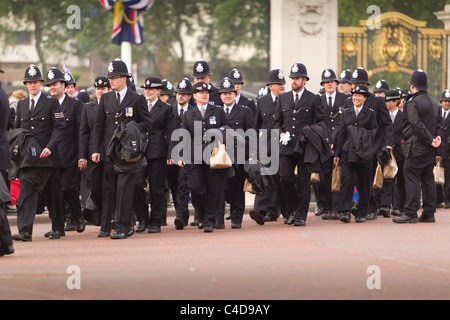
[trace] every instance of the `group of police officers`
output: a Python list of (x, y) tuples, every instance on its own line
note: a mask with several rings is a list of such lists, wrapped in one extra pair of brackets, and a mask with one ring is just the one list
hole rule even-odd
[[(235, 154), (233, 166), (213, 169), (205, 159), (197, 160), (196, 148), (203, 155), (211, 143), (202, 136), (212, 128), (222, 132), (241, 129), (245, 132), (267, 130), (267, 154), (275, 153), (279, 166), (262, 193), (257, 193), (250, 217), (261, 225), (269, 221), (276, 221), (281, 214), (288, 225), (305, 226), (313, 189), (317, 199), (316, 215), (328, 220), (363, 222), (392, 214), (396, 223), (434, 222), (437, 200), (450, 207), (450, 182), (446, 184), (437, 198), (433, 169), (438, 161), (447, 169), (450, 165), (446, 128), (447, 114), (450, 108), (450, 91), (443, 92), (440, 107), (428, 93), (428, 79), (424, 70), (417, 70), (411, 75), (409, 91), (391, 90), (385, 81), (377, 82), (375, 93), (369, 92), (368, 74), (363, 68), (343, 71), (339, 78), (331, 68), (322, 72), (320, 95), (305, 89), (309, 79), (306, 65), (295, 62), (290, 71), (291, 90), (287, 92), (284, 72), (278, 68), (269, 72), (266, 89), (261, 91), (256, 103), (242, 94), (243, 76), (239, 70), (233, 69), (217, 88), (211, 84), (211, 73), (207, 61), (200, 60), (193, 64), (193, 83), (185, 77), (172, 89), (170, 82), (149, 76), (143, 84), (144, 94), (137, 93), (125, 63), (117, 58), (109, 64), (107, 76), (99, 76), (94, 80), (95, 100), (85, 103), (66, 93), (66, 88), (76, 85), (71, 75), (54, 68), (47, 71), (45, 81), (38, 67), (31, 65), (25, 70), (24, 84), (28, 90), (29, 96), (17, 104), (14, 128), (16, 140), (8, 142), (7, 131), (3, 126), (9, 111), (1, 91), (1, 151), (0, 167), (7, 185), (12, 145), (34, 150), (26, 165), (21, 164), (18, 177), (21, 181), (17, 218), (18, 233), (11, 236), (2, 204), (0, 255), (13, 253), (12, 240), (32, 241), (34, 218), (40, 207), (47, 206), (53, 227), (45, 236), (52, 240), (65, 236), (66, 217), (70, 217), (77, 232), (84, 232), (86, 225), (80, 201), (81, 172), (85, 173), (89, 196), (101, 215), (100, 238), (125, 239), (138, 232), (159, 233), (166, 220), (167, 203), (166, 192), (167, 186), (171, 191), (176, 211), (175, 228), (181, 230), (188, 226), (190, 197), (195, 210), (194, 221), (189, 224), (207, 232), (225, 228), (225, 219), (231, 220), (231, 229), (241, 228), (245, 207), (244, 184), (248, 174), (245, 163), (239, 162)], [(394, 157), (399, 169), (396, 178), (385, 179), (381, 190), (372, 188), (377, 164), (384, 166)], [(177, 160), (171, 155), (179, 142), (172, 137), (175, 130), (182, 128), (191, 136), (190, 150), (183, 149)], [(145, 148), (134, 160), (124, 159), (126, 152), (137, 151), (139, 137), (144, 141)], [(259, 150), (247, 145), (245, 160), (260, 158)], [(333, 189), (334, 172), (340, 168), (340, 190)], [(320, 182), (312, 182), (311, 173), (318, 174)], [(49, 88), (49, 97), (41, 91), (44, 84)], [(423, 198), (423, 214), (417, 216)], [(355, 186), (358, 192), (358, 200), (354, 201)], [(226, 214), (226, 202), (230, 209)], [(30, 135), (36, 140), (27, 140)]]

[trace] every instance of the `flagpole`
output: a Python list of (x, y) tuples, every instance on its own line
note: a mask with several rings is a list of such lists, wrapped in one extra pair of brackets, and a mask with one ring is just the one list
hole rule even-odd
[(129, 42), (122, 42), (121, 45), (121, 58), (126, 64), (130, 73), (132, 72), (132, 44)]

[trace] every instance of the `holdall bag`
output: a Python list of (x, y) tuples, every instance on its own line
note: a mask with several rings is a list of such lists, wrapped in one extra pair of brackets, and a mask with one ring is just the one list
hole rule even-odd
[(394, 179), (398, 172), (398, 166), (395, 158), (391, 149), (390, 152), (391, 157), (384, 167), (383, 172), (383, 177), (386, 179)]
[(382, 170), (381, 165), (382, 164), (378, 163), (374, 179), (373, 184), (373, 189), (376, 189), (381, 190), (383, 186), (383, 179), (384, 179)]
[(341, 166), (337, 165), (333, 170), (332, 175), (332, 192), (340, 192), (341, 182)]
[(438, 163), (437, 163), (433, 170), (434, 175), (435, 179), (435, 183), (438, 185), (442, 185), (442, 187), (445, 183), (444, 169), (441, 164), (440, 162)]
[(232, 165), (232, 161), (227, 152), (225, 144), (224, 144), (219, 141), (218, 142), (218, 143), (214, 148), (211, 155), (210, 160), (210, 168), (213, 169), (226, 169), (231, 167)]
[(319, 183), (320, 181), (320, 177), (318, 173), (311, 173), (311, 175), (310, 182), (313, 183)]

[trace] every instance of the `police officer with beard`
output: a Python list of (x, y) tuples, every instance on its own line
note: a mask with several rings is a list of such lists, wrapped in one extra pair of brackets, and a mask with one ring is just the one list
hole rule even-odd
[[(435, 100), (429, 95), (428, 90), (429, 88), (427, 75), (422, 69), (414, 71), (409, 82), (412, 95), (408, 97), (408, 99), (404, 108), (405, 119), (403, 131), (404, 140), (402, 144), (402, 149), (405, 157), (404, 172), (406, 191), (406, 202), (404, 208), (404, 213), (400, 216), (392, 219), (396, 223), (435, 222), (436, 202), (436, 191), (433, 170), (436, 161), (437, 149), (441, 144), (441, 136), (442, 119), (439, 113), (439, 106)], [(422, 191), (423, 211), (422, 215), (418, 218), (418, 211), (420, 208), (421, 191)]]

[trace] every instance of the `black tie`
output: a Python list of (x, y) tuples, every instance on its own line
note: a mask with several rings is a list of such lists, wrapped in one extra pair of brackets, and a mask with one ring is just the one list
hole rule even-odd
[(299, 100), (299, 96), (300, 95), (296, 94), (295, 104), (297, 104)]
[(117, 101), (119, 108), (120, 106), (120, 102), (121, 104), (120, 99), (120, 93), (118, 92), (116, 92), (117, 96)]
[(35, 100), (33, 99), (31, 99), (31, 110), (30, 110), (32, 114), (34, 113), (35, 105)]
[(229, 109), (230, 108), (226, 107), (226, 114), (229, 115)]
[(332, 109), (332, 97), (329, 97), (329, 108)]
[(181, 119), (182, 117), (184, 112), (184, 108), (181, 108), (180, 110), (180, 114), (179, 115)]
[(276, 107), (278, 101), (278, 97), (276, 97), (275, 100), (274, 104), (275, 104)]

